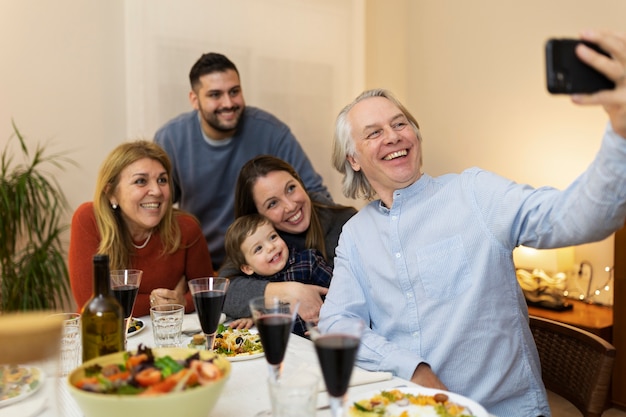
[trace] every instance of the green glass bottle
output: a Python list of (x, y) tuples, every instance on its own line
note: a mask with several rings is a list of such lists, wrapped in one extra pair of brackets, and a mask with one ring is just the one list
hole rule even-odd
[(124, 350), (124, 316), (122, 307), (111, 293), (110, 286), (109, 259), (108, 255), (97, 254), (93, 256), (94, 278), (93, 294), (83, 307), (81, 316), (82, 324), (83, 362), (104, 355)]

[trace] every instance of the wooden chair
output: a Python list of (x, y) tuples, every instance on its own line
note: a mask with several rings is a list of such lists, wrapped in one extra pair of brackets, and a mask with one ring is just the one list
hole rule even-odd
[(584, 417), (600, 417), (607, 405), (612, 371), (615, 354), (615, 348), (605, 340), (594, 334), (572, 326), (552, 320), (530, 316), (530, 327), (538, 349), (542, 370), (542, 379), (547, 389), (561, 396), (570, 402), (581, 411)]

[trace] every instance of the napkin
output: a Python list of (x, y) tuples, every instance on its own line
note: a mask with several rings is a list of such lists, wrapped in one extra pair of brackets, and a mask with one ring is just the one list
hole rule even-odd
[[(184, 317), (182, 328), (182, 333), (198, 333), (202, 332), (202, 330), (197, 313), (188, 313)], [(224, 323), (226, 316), (223, 312), (220, 317), (219, 323)]]
[(182, 330), (183, 333), (200, 332), (202, 331), (199, 321), (199, 319), (196, 313), (192, 314), (186, 314), (183, 321)]
[[(393, 376), (391, 372), (373, 371), (368, 371), (354, 366), (350, 381), (349, 386), (355, 386), (368, 384), (392, 379)], [(320, 391), (326, 391), (326, 389), (319, 365), (312, 365), (307, 363), (303, 363), (297, 368), (296, 372), (301, 371), (309, 372), (317, 375), (320, 377), (320, 381), (318, 389)]]

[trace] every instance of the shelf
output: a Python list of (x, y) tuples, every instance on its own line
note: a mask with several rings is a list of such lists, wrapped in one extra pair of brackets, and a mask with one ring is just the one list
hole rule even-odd
[(556, 311), (533, 307), (528, 306), (528, 311), (530, 315), (551, 319), (557, 321), (581, 328), (597, 335), (612, 343), (613, 319), (613, 308), (608, 306), (595, 305), (576, 300), (568, 300), (573, 306), (572, 310)]

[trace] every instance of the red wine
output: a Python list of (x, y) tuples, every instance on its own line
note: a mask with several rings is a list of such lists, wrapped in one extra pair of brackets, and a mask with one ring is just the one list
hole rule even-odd
[(292, 325), (292, 316), (288, 314), (267, 314), (256, 319), (256, 324), (264, 350), (266, 359), (269, 364), (278, 365), (283, 361)]
[(124, 312), (124, 317), (128, 318), (132, 316), (132, 312), (138, 291), (138, 287), (133, 286), (129, 285), (123, 285), (117, 286), (111, 288), (113, 294), (123, 308)]
[(220, 291), (208, 290), (198, 292), (193, 295), (194, 304), (198, 314), (199, 319), (202, 329), (205, 334), (212, 334), (216, 332), (221, 314), (225, 298), (225, 291)]
[(356, 337), (340, 334), (322, 335), (314, 342), (322, 372), (328, 393), (334, 397), (342, 397), (347, 391), (360, 340)]

